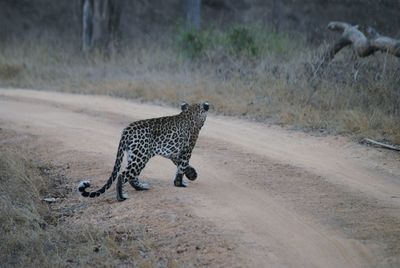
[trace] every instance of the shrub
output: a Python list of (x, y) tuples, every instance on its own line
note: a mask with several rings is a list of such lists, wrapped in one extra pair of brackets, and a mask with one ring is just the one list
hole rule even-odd
[(229, 43), (233, 50), (236, 55), (244, 53), (248, 55), (254, 56), (257, 55), (259, 50), (257, 46), (256, 47), (255, 39), (249, 29), (244, 27), (234, 27), (228, 35), (228, 39)]
[(23, 66), (19, 65), (3, 64), (1, 65), (0, 66), (0, 79), (5, 80), (10, 80), (15, 78), (20, 74), (23, 69)]
[(203, 32), (189, 31), (185, 31), (180, 34), (179, 42), (180, 48), (182, 48), (184, 53), (191, 58), (197, 58), (201, 56), (204, 52), (205, 47), (207, 42), (206, 34)]

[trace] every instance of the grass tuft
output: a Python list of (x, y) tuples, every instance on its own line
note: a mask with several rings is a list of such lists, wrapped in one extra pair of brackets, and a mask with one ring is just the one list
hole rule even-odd
[(21, 65), (16, 65), (6, 64), (2, 64), (4, 65), (0, 65), (0, 80), (4, 80), (6, 81), (14, 79), (16, 79), (18, 76), (23, 70), (23, 66)]
[(254, 56), (258, 54), (258, 48), (255, 43), (255, 39), (252, 35), (248, 28), (244, 27), (241, 27), (237, 26), (239, 27), (234, 27), (228, 35), (228, 38), (229, 42), (233, 49), (234, 53), (238, 55), (242, 53), (244, 53), (248, 55), (249, 56)]
[[(135, 264), (140, 264), (141, 260), (135, 261), (129, 252), (134, 249), (138, 252), (136, 243), (117, 243), (113, 235), (105, 235), (101, 230), (83, 223), (78, 223), (65, 225), (57, 219), (58, 214), (51, 210), (42, 200), (50, 190), (51, 181), (47, 178), (42, 176), (39, 168), (27, 157), (28, 151), (21, 151), (12, 145), (0, 145), (0, 235), (1, 239), (0, 248), (0, 261), (3, 267), (29, 267), (36, 266), (41, 267), (86, 266), (90, 265), (99, 266), (118, 266), (122, 260), (124, 264), (131, 266)], [(124, 258), (119, 256), (124, 254)]]

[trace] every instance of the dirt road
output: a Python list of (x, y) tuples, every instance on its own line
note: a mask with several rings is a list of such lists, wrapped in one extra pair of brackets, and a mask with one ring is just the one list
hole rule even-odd
[[(76, 204), (88, 202), (118, 218), (118, 213), (137, 214), (146, 199), (154, 205), (175, 202), (197, 217), (199, 224), (208, 224), (229, 243), (236, 246), (227, 248), (239, 259), (237, 266), (264, 267), (395, 267), (400, 265), (400, 164), (398, 154), (360, 145), (342, 137), (317, 136), (273, 126), (220, 116), (210, 115), (200, 135), (191, 163), (198, 170), (199, 178), (185, 189), (179, 189), (172, 186), (174, 167), (168, 160), (155, 157), (142, 173), (142, 179), (150, 182), (152, 189), (147, 192), (137, 192), (127, 188), (130, 198), (122, 203), (116, 203), (114, 187), (97, 200), (82, 199), (76, 192), (69, 194)], [(74, 168), (70, 171), (71, 185), (75, 185), (83, 176), (91, 181), (93, 186), (101, 186), (107, 179), (112, 167), (121, 129), (133, 120), (175, 114), (178, 110), (160, 106), (143, 104), (104, 96), (78, 95), (21, 90), (0, 90), (0, 127), (39, 137), (48, 152), (56, 163), (71, 162)], [(228, 255), (222, 253), (218, 263), (211, 261), (210, 265), (229, 267), (232, 263)], [(106, 224), (108, 218), (95, 216), (96, 211), (90, 211), (95, 224)], [(84, 165), (93, 160), (92, 166)]]

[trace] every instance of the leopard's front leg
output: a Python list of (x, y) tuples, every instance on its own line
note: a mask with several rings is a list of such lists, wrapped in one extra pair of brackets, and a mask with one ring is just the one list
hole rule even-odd
[(176, 167), (176, 173), (174, 181), (174, 185), (177, 187), (187, 187), (187, 182), (186, 184), (183, 180), (183, 173), (184, 175), (186, 170), (189, 166), (189, 161), (190, 155), (186, 154), (178, 160), (171, 160), (175, 163)]
[(177, 173), (174, 180), (174, 186), (179, 187), (187, 187), (187, 183), (183, 181), (183, 173)]
[(197, 179), (197, 173), (195, 169), (191, 166), (189, 164), (185, 170), (184, 175), (185, 173), (185, 175), (189, 180), (193, 181)]
[(177, 172), (174, 181), (174, 185), (177, 187), (187, 187), (187, 185), (183, 180), (183, 175), (185, 175), (189, 180), (194, 181), (197, 177), (197, 173), (195, 169), (187, 163), (189, 162), (184, 160), (180, 160), (172, 159), (173, 163), (177, 166)]

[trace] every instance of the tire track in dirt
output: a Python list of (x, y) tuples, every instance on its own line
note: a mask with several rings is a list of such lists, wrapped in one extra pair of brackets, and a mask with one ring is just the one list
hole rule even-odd
[[(372, 150), (367, 150), (340, 138), (324, 137), (313, 137), (304, 133), (290, 132), (274, 127), (229, 118), (209, 116), (191, 161), (201, 175), (198, 180), (182, 191), (170, 190), (172, 195), (178, 195), (182, 205), (192, 210), (199, 216), (212, 222), (232, 237), (236, 236), (239, 245), (237, 250), (247, 265), (269, 267), (344, 267), (389, 266), (398, 262), (399, 216), (399, 169), (395, 159)], [(108, 166), (112, 164), (123, 121), (115, 122), (119, 114), (125, 119), (136, 119), (173, 114), (175, 110), (164, 107), (134, 103), (107, 97), (75, 95), (32, 91), (12, 91), (0, 90), (0, 117), (8, 127), (62, 142), (63, 147), (83, 153), (100, 153), (107, 156), (104, 160)], [(173, 168), (165, 159), (155, 158), (144, 171), (144, 178), (158, 178), (173, 177)], [(390, 230), (383, 236), (374, 236), (368, 232), (374, 232), (373, 225), (377, 231)], [(94, 184), (101, 185), (107, 176), (95, 180)], [(363, 217), (367, 217), (369, 225), (362, 225)], [(371, 217), (371, 213), (378, 215), (386, 221)], [(361, 207), (357, 210), (349, 209), (350, 206)]]

